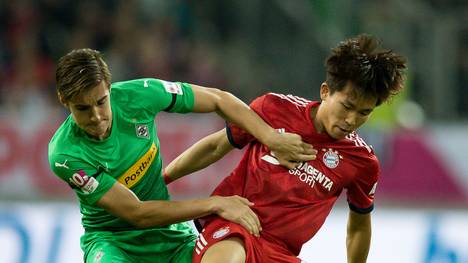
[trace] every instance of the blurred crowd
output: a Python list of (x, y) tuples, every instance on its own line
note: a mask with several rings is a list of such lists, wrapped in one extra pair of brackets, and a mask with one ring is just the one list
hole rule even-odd
[[(310, 90), (311, 82), (317, 90), (323, 78), (323, 60), (331, 44), (342, 36), (372, 28), (364, 19), (371, 19), (370, 13), (349, 13), (345, 18), (331, 9), (342, 3), (371, 6), (372, 1), (313, 1), (316, 20), (306, 20), (307, 14), (296, 3), (277, 1), (253, 1), (251, 6), (234, 1), (146, 0), (82, 0), (17, 0), (0, 2), (0, 118), (17, 119), (34, 113), (38, 120), (52, 116), (55, 111), (62, 111), (56, 100), (54, 81), (54, 66), (58, 58), (75, 48), (90, 47), (101, 51), (110, 66), (114, 81), (144, 77), (154, 77), (168, 80), (189, 82), (226, 89), (247, 101), (268, 90), (283, 92), (293, 92), (302, 96), (316, 95), (316, 90)], [(458, 115), (468, 117), (468, 83), (468, 26), (459, 33), (459, 45), (460, 51), (455, 84), (451, 89), (456, 89)], [(448, 2), (454, 3), (453, 7), (468, 11), (468, 5), (454, 1), (427, 1), (436, 9), (439, 5), (446, 6)], [(413, 96), (417, 100), (425, 87), (416, 83)], [(389, 18), (381, 7), (378, 17), (382, 22)], [(338, 28), (346, 28), (346, 33), (336, 34)], [(389, 34), (389, 24), (381, 30)], [(411, 80), (419, 81), (417, 74)], [(388, 6), (391, 1), (384, 1)], [(254, 13), (263, 10), (261, 14)]]
[(55, 79), (55, 64), (58, 58), (75, 48), (90, 47), (101, 51), (110, 66), (114, 81), (143, 77), (153, 77), (171, 80), (199, 82), (212, 86), (224, 86), (222, 71), (218, 68), (214, 51), (209, 45), (197, 45), (190, 36), (190, 12), (186, 12), (185, 2), (159, 1), (113, 1), (37, 0), (0, 1), (0, 117), (11, 119), (20, 119), (33, 113), (40, 119), (42, 113), (46, 119), (52, 110), (61, 110), (56, 100), (54, 83)]

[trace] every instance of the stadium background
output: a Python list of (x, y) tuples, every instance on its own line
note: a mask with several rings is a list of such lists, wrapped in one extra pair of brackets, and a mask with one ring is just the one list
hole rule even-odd
[[(468, 2), (461, 0), (388, 0), (384, 1), (358, 0), (232, 0), (226, 1), (206, 0), (194, 1), (130, 0), (124, 1), (19, 0), (0, 2), (0, 249), (0, 262), (81, 262), (79, 212), (72, 192), (49, 171), (47, 160), (47, 143), (55, 130), (67, 114), (56, 101), (54, 82), (54, 62), (72, 48), (91, 47), (102, 51), (111, 69), (114, 81), (143, 77), (150, 77), (194, 83), (228, 90), (247, 102), (266, 92), (290, 93), (312, 99), (318, 99), (318, 89), (324, 77), (323, 62), (331, 47), (344, 38), (363, 32), (374, 34), (383, 40), (385, 45), (408, 57), (409, 67), (405, 93), (373, 114), (371, 121), (361, 131), (369, 144), (373, 145), (383, 164), (383, 174), (377, 190), (373, 224), (374, 230), (369, 262), (449, 263), (468, 262), (468, 164), (467, 159), (468, 135)], [(166, 164), (191, 144), (208, 133), (223, 127), (223, 122), (214, 115), (176, 115), (162, 114), (157, 117), (164, 160)], [(310, 262), (345, 262), (346, 203), (341, 199), (318, 235), (304, 247), (301, 257)], [(171, 192), (176, 199), (206, 196), (213, 188), (234, 166), (242, 153), (238, 150), (211, 167), (172, 185)]]

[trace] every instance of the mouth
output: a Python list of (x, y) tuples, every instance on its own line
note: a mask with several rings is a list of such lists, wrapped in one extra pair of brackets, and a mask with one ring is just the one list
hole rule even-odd
[(106, 122), (104, 121), (96, 124), (93, 124), (89, 125), (89, 128), (94, 131), (98, 131), (107, 130)]
[(348, 129), (343, 129), (342, 127), (338, 126), (337, 126), (339, 130), (343, 133), (348, 134), (352, 132), (352, 130)]

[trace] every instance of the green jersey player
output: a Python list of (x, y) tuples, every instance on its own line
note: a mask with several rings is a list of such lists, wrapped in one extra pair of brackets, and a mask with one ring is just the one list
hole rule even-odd
[(257, 236), (261, 228), (257, 217), (250, 208), (253, 204), (246, 199), (237, 196), (225, 197), (216, 196), (204, 199), (180, 201), (171, 201), (162, 174), (162, 162), (154, 117), (161, 111), (182, 113), (193, 112), (216, 112), (228, 121), (236, 124), (248, 131), (273, 151), (284, 166), (293, 167), (297, 164), (290, 160), (303, 161), (315, 159), (315, 151), (309, 144), (303, 143), (298, 135), (286, 133), (280, 134), (270, 127), (242, 102), (227, 92), (184, 83), (177, 83), (148, 78), (121, 82), (111, 84), (111, 74), (99, 52), (91, 49), (79, 49), (71, 52), (60, 59), (56, 70), (57, 92), (59, 100), (71, 113), (54, 135), (49, 144), (49, 160), (51, 168), (57, 176), (72, 187), (79, 201), (85, 232), (81, 239), (85, 262), (191, 262), (195, 236), (190, 227), (184, 221), (212, 214), (216, 214), (226, 219), (240, 224)]

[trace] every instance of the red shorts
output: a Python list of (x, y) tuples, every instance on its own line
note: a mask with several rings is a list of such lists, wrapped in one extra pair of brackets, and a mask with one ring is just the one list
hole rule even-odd
[(246, 253), (246, 263), (269, 263), (273, 262), (284, 263), (288, 263), (303, 262), (289, 251), (286, 249), (274, 243), (268, 241), (261, 237), (256, 237), (250, 234), (246, 229), (239, 225), (225, 220), (221, 218), (216, 218), (205, 225), (205, 228), (201, 231), (196, 243), (192, 260), (193, 263), (200, 263), (203, 255), (210, 246), (224, 239), (232, 237), (237, 237), (243, 240)]

